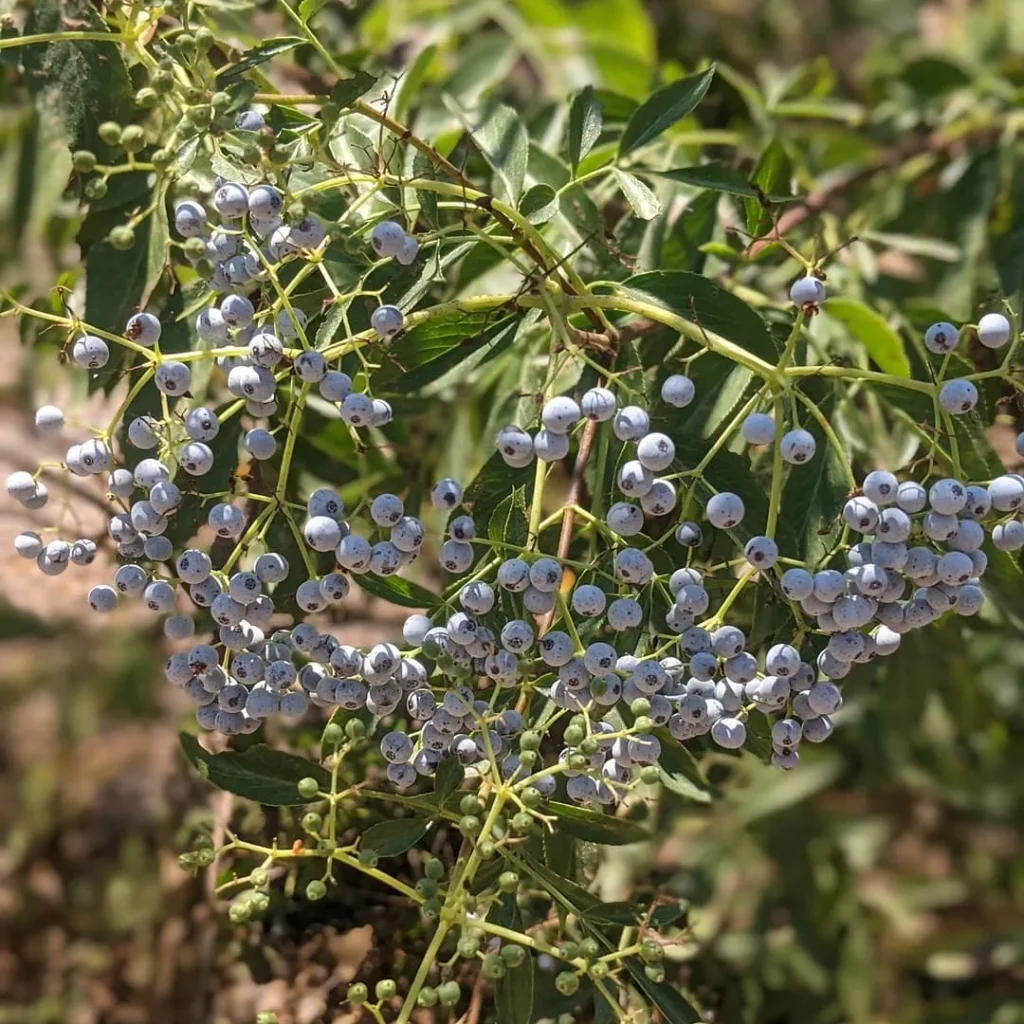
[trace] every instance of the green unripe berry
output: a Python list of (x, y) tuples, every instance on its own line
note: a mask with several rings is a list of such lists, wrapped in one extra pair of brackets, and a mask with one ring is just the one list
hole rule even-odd
[(466, 794), (460, 801), (460, 813), (467, 815), (478, 815), (484, 808), (480, 800), (474, 794)]
[(102, 198), (107, 194), (108, 188), (108, 184), (106, 180), (102, 178), (94, 178), (86, 182), (83, 190), (86, 197), (92, 199), (98, 199)]
[(598, 749), (598, 740), (593, 736), (587, 736), (582, 739), (578, 746), (580, 753), (589, 757), (594, 755)]
[(195, 41), (198, 49), (205, 52), (211, 48), (215, 41), (214, 33), (208, 28), (204, 26), (199, 28), (195, 32)]
[(221, 113), (227, 110), (231, 106), (232, 100), (231, 96), (225, 92), (217, 92), (212, 95), (210, 101), (211, 105), (216, 112)]
[(74, 170), (80, 173), (89, 173), (94, 169), (97, 163), (97, 159), (95, 154), (88, 150), (79, 150), (74, 153), (72, 157), (72, 162)]
[(194, 269), (200, 278), (207, 281), (211, 280), (214, 276), (215, 272), (215, 267), (212, 261), (206, 258), (204, 258), (196, 262)]
[(177, 859), (179, 867), (187, 871), (193, 871), (198, 867), (197, 854), (192, 852), (187, 852), (179, 855)]
[(567, 940), (560, 946), (560, 952), (563, 958), (569, 960), (577, 958), (580, 954), (580, 947), (575, 941)]
[(476, 895), (468, 893), (464, 897), (463, 904), (465, 911), (469, 914), (477, 914), (479, 911), (479, 902)]
[(257, 135), (256, 140), (256, 144), (265, 154), (272, 150), (277, 145), (275, 136), (270, 133)]
[(397, 991), (397, 986), (394, 980), (390, 979), (382, 979), (375, 984), (375, 995), (376, 999), (381, 1001), (393, 999)]
[(173, 154), (164, 149), (159, 149), (154, 151), (150, 159), (156, 169), (160, 171), (166, 170), (170, 166), (174, 159)]
[(151, 87), (143, 87), (138, 90), (135, 95), (135, 101), (138, 106), (147, 109), (155, 107), (158, 102), (159, 98), (157, 91)]
[(495, 856), (497, 851), (494, 843), (490, 840), (485, 840), (479, 844), (478, 851), (482, 860), (491, 860)]
[(191, 105), (197, 105), (203, 103), (206, 97), (205, 93), (201, 88), (194, 86), (189, 86), (185, 88), (183, 95), (187, 103)]
[(111, 229), (108, 235), (108, 240), (112, 247), (121, 251), (125, 251), (129, 250), (134, 246), (135, 240), (135, 234), (133, 229), (126, 225), (118, 225)]
[(348, 739), (355, 740), (365, 738), (367, 731), (365, 723), (358, 719), (354, 718), (345, 723), (345, 734)]
[(422, 878), (417, 882), (415, 887), (417, 892), (425, 898), (435, 897), (439, 890), (438, 882), (429, 878)]
[(473, 959), (477, 954), (480, 947), (480, 940), (476, 937), (472, 935), (463, 934), (459, 940), (457, 945), (457, 949), (459, 956), (465, 959)]
[(213, 109), (207, 105), (200, 105), (192, 107), (186, 112), (186, 116), (191, 123), (198, 127), (207, 127), (213, 122)]
[(519, 755), (521, 764), (527, 768), (532, 768), (537, 762), (539, 755), (537, 751), (533, 750), (522, 750)]
[(445, 1006), (452, 1006), (456, 1004), (460, 998), (461, 992), (459, 984), (454, 981), (448, 981), (439, 986), (437, 991), (440, 1003)]
[(174, 85), (174, 76), (172, 72), (168, 70), (157, 70), (151, 79), (153, 90), (160, 94), (166, 94), (171, 91)]
[(534, 820), (531, 815), (522, 811), (515, 814), (512, 820), (511, 824), (514, 831), (520, 834), (524, 834), (533, 830), (534, 826)]
[(607, 963), (599, 961), (592, 964), (589, 968), (589, 974), (594, 978), (598, 980), (604, 979), (609, 974), (609, 968)]
[(256, 1024), (279, 1024), (278, 1017), (274, 1012), (264, 1011), (257, 1014), (256, 1020)]
[(321, 105), (321, 118), (326, 122), (337, 118), (341, 111), (341, 107), (335, 102), (329, 101)]
[(207, 867), (213, 864), (216, 856), (213, 848), (201, 848), (194, 853), (196, 865), (199, 867)]
[(443, 878), (445, 873), (444, 864), (440, 858), (432, 858), (424, 863), (424, 872), (427, 877), (434, 880), (439, 880)]
[(97, 132), (101, 140), (108, 145), (115, 146), (119, 144), (122, 132), (122, 128), (117, 122), (111, 121), (100, 123)]
[(639, 775), (642, 782), (649, 785), (657, 784), (661, 777), (660, 768), (656, 765), (646, 765), (641, 768)]
[(514, 893), (518, 887), (520, 879), (518, 874), (513, 871), (505, 871), (498, 877), (497, 884), (499, 890), (504, 893)]
[(309, 777), (305, 777), (300, 779), (297, 785), (297, 789), (300, 796), (304, 799), (308, 800), (314, 798), (319, 791), (319, 783), (315, 778)]
[(584, 755), (577, 753), (570, 754), (568, 761), (570, 768), (574, 770), (585, 770), (588, 765), (588, 760)]
[(183, 55), (188, 56), (195, 52), (196, 46), (196, 42), (195, 38), (192, 34), (183, 32), (175, 39), (175, 44), (179, 52)]
[(521, 735), (519, 745), (521, 750), (538, 750), (542, 741), (541, 735), (535, 731), (528, 730)]
[(580, 956), (590, 959), (596, 957), (600, 951), (600, 947), (596, 940), (588, 937), (582, 940), (579, 945)]
[(346, 996), (347, 1001), (355, 1005), (361, 1005), (366, 1002), (368, 995), (368, 990), (366, 985), (362, 983), (354, 983), (349, 986)]
[(344, 729), (337, 723), (333, 722), (329, 722), (326, 726), (323, 733), (323, 743), (332, 746), (338, 746), (344, 741)]
[(379, 859), (379, 855), (376, 851), (369, 849), (364, 849), (359, 851), (358, 856), (359, 863), (366, 867), (376, 867)]
[(322, 837), (317, 841), (316, 848), (317, 853), (326, 856), (330, 856), (337, 847), (337, 841), (328, 837)]
[(648, 715), (651, 709), (650, 701), (645, 697), (638, 697), (630, 703), (630, 709), (634, 716), (644, 716)]
[(543, 802), (543, 794), (533, 786), (527, 786), (520, 794), (520, 798), (525, 805), (530, 808), (535, 808)]
[(120, 144), (128, 153), (136, 153), (145, 147), (145, 133), (143, 128), (138, 125), (130, 125), (125, 127), (121, 135)]
[(666, 973), (663, 965), (659, 964), (655, 965), (646, 965), (644, 969), (645, 974), (650, 981), (656, 984), (662, 983), (665, 979)]
[(503, 959), (499, 955), (489, 954), (482, 959), (481, 970), (485, 977), (492, 979), (497, 979), (502, 977), (506, 974), (507, 967)]
[(578, 976), (571, 972), (560, 972), (555, 979), (555, 986), (558, 992), (565, 996), (569, 996), (573, 995), (578, 991), (580, 983)]
[(304, 831), (311, 834), (318, 834), (323, 826), (323, 819), (321, 814), (311, 811), (303, 815), (301, 822), (301, 826)]
[(527, 953), (524, 947), (516, 944), (507, 944), (501, 948), (500, 953), (502, 960), (510, 967), (516, 967), (522, 964), (526, 957)]
[(264, 868), (256, 868), (250, 874), (250, 881), (256, 888), (261, 888), (267, 885), (269, 881), (269, 874)]
[(306, 898), (312, 901), (317, 901), (323, 899), (327, 893), (327, 888), (325, 883), (319, 879), (310, 881), (307, 885), (305, 892)]
[(243, 924), (249, 921), (251, 916), (251, 912), (249, 902), (243, 899), (239, 899), (232, 903), (228, 910), (228, 916), (230, 921), (235, 924)]
[(581, 742), (585, 737), (586, 733), (583, 727), (576, 725), (571, 725), (565, 730), (564, 737), (565, 743), (571, 746), (575, 746)]
[(461, 834), (465, 836), (471, 836), (476, 834), (480, 831), (482, 824), (479, 818), (474, 815), (468, 814), (461, 817), (458, 827)]
[(257, 146), (249, 145), (244, 148), (242, 154), (241, 158), (244, 163), (251, 165), (259, 164), (262, 158), (261, 152)]
[(653, 963), (660, 962), (664, 957), (664, 948), (656, 941), (651, 939), (647, 939), (642, 942), (640, 951), (642, 959), (649, 963)]
[(417, 998), (417, 1005), (421, 1006), (425, 1008), (430, 1008), (436, 1005), (438, 1001), (438, 993), (436, 989), (425, 985), (421, 990)]
[(653, 723), (650, 718), (645, 715), (641, 715), (636, 718), (634, 725), (637, 731), (642, 732), (649, 732), (653, 727)]
[(249, 897), (249, 904), (253, 916), (261, 916), (265, 914), (270, 906), (270, 898), (268, 894), (264, 892), (252, 892)]
[(287, 148), (279, 145), (275, 145), (269, 154), (270, 161), (277, 165), (282, 165), (288, 162), (290, 158), (290, 154)]
[(439, 899), (435, 897), (424, 902), (421, 908), (421, 913), (427, 920), (434, 921), (440, 917), (441, 909), (441, 903)]

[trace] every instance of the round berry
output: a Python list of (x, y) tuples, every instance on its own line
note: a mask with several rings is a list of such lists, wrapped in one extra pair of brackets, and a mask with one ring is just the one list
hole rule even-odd
[(661, 398), (667, 404), (677, 408), (684, 408), (691, 403), (695, 395), (695, 387), (693, 381), (688, 376), (676, 374), (670, 376), (663, 382), (661, 390)]

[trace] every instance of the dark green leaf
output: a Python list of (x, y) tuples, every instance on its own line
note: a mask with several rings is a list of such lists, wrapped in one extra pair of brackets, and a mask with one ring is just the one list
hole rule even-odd
[(507, 466), (498, 452), (494, 452), (484, 464), (474, 479), (465, 489), (463, 504), (472, 514), (477, 523), (489, 522), (496, 507), (517, 487), (527, 487), (525, 500), (530, 501), (532, 494), (533, 467), (517, 469)]
[(587, 910), (584, 917), (587, 922), (599, 925), (608, 925), (626, 927), (636, 925), (643, 912), (642, 908), (625, 902), (609, 902), (607, 903), (600, 903)]
[(763, 204), (770, 201), (769, 197), (775, 193), (788, 195), (792, 168), (790, 159), (784, 147), (778, 139), (773, 139), (763, 152), (753, 172), (751, 180), (757, 186), (755, 198), (748, 199), (746, 203), (748, 235), (756, 237), (767, 231), (771, 224), (770, 214)]
[(882, 315), (857, 300), (838, 297), (827, 299), (821, 306), (828, 316), (843, 324), (857, 340), (861, 342), (872, 361), (884, 372), (903, 377), (911, 377), (910, 366), (901, 337), (888, 323)]
[(696, 196), (690, 204), (680, 212), (666, 234), (662, 245), (661, 264), (664, 268), (690, 271), (699, 274), (703, 269), (706, 257), (701, 248), (712, 238), (717, 220), (718, 195), (709, 191)]
[(305, 44), (306, 40), (301, 37), (289, 36), (284, 36), (265, 40), (248, 51), (240, 61), (221, 70), (216, 77), (218, 87), (222, 88), (229, 83), (242, 76), (245, 72), (266, 62), (275, 56)]
[(558, 196), (554, 188), (547, 184), (541, 183), (533, 186), (524, 194), (519, 205), (520, 212), (524, 215), (531, 224), (540, 225), (550, 220), (559, 211), (559, 203)]
[(460, 787), (465, 775), (464, 767), (456, 756), (446, 756), (441, 761), (436, 770), (434, 778), (434, 788), (439, 805), (443, 805)]
[(680, 316), (726, 338), (764, 360), (774, 364), (780, 354), (779, 349), (760, 316), (742, 300), (702, 276), (682, 271), (669, 270), (649, 272), (629, 278), (624, 283), (627, 288), (654, 298)]
[[(666, 171), (653, 171), (649, 172), (692, 186), (735, 195), (747, 198), (756, 198), (757, 192), (746, 177), (739, 171), (718, 162), (674, 169)], [(780, 196), (768, 196), (772, 200), (783, 201), (788, 197)]]
[(372, 573), (355, 574), (353, 578), (358, 585), (372, 595), (399, 606), (421, 609), (432, 609), (439, 604), (439, 596), (419, 585), (400, 576), (378, 576)]
[(494, 104), (486, 115), (482, 123), (471, 129), (472, 138), (478, 150), (495, 173), (501, 186), (499, 198), (503, 198), (512, 205), (518, 204), (522, 191), (526, 172), (529, 149), (527, 132), (521, 120), (513, 109), (502, 104)]
[(650, 142), (670, 127), (695, 109), (708, 90), (714, 74), (714, 66), (701, 73), (684, 78), (657, 91), (638, 108), (630, 118), (619, 144), (620, 158)]
[(560, 819), (560, 827), (569, 834), (585, 841), (603, 845), (625, 845), (650, 839), (651, 835), (645, 828), (637, 823), (585, 807), (550, 800), (547, 806), (549, 811)]
[(488, 535), (493, 542), (516, 546), (520, 546), (525, 543), (528, 533), (527, 510), (525, 499), (525, 487), (519, 486), (503, 499), (494, 511), (488, 525)]
[(571, 168), (574, 174), (581, 160), (590, 150), (601, 134), (603, 121), (601, 103), (595, 96), (593, 87), (589, 84), (575, 96), (570, 107), (568, 137), (568, 145)]
[(614, 167), (615, 177), (622, 191), (636, 215), (645, 220), (650, 220), (657, 216), (661, 209), (661, 204), (654, 192), (642, 181), (634, 175)]
[[(496, 980), (494, 997), (497, 1024), (534, 1024), (535, 959), (529, 952), (520, 965), (507, 968), (504, 976)], [(512, 930), (521, 932), (523, 928), (522, 917), (513, 894), (505, 894), (500, 909), (501, 925)]]
[(370, 827), (362, 836), (360, 843), (360, 849), (374, 851), (381, 857), (391, 857), (400, 855), (416, 844), (425, 834), (430, 822), (424, 818), (413, 817), (381, 822)]
[(352, 77), (341, 80), (334, 85), (330, 94), (330, 99), (342, 109), (346, 108), (370, 90), (379, 81), (376, 77), (362, 70), (356, 72)]
[(322, 790), (330, 790), (330, 774), (314, 761), (288, 754), (260, 744), (248, 748), (243, 752), (229, 751), (211, 754), (204, 750), (194, 736), (180, 732), (179, 739), (183, 751), (202, 777), (218, 788), (261, 804), (271, 806), (290, 806), (311, 802), (315, 797), (307, 799), (300, 796), (296, 785), (301, 778), (311, 777), (317, 780)]
[(654, 982), (647, 977), (643, 961), (635, 957), (625, 959), (625, 964), (634, 984), (658, 1011), (666, 1024), (700, 1024), (703, 1017), (668, 981)]
[(660, 728), (654, 731), (661, 744), (662, 752), (659, 762), (662, 783), (666, 788), (679, 795), (699, 803), (709, 803), (712, 798), (712, 788), (696, 760), (687, 748), (674, 739), (667, 729)]
[(684, 917), (687, 911), (684, 903), (671, 902), (657, 907), (651, 914), (649, 920), (652, 927), (657, 928), (665, 928), (675, 923)]

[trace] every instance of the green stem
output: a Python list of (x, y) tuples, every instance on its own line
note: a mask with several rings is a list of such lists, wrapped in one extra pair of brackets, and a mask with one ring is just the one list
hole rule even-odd
[[(776, 436), (773, 449), (771, 486), (767, 519), (766, 534), (769, 538), (774, 538), (780, 510), (784, 472), (781, 437)], [(783, 422), (784, 412), (784, 403), (782, 397), (775, 397), (773, 404), (773, 413), (776, 425), (776, 432), (777, 436)]]
[(102, 31), (62, 31), (60, 32), (39, 33), (8, 38), (0, 40), (0, 50), (21, 46), (55, 42), (81, 42), (90, 41), (117, 44), (126, 43), (131, 41), (126, 35)]

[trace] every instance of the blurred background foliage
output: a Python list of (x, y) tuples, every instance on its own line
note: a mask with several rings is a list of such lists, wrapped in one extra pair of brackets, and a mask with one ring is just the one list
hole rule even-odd
[[(402, 74), (392, 91), (392, 110), (442, 142), (451, 118), (445, 96), (467, 106), (497, 95), (530, 123), (536, 162), (559, 148), (566, 95), (590, 82), (604, 89), (605, 122), (623, 120), (652, 87), (715, 59), (719, 74), (695, 118), (676, 137), (672, 168), (717, 159), (773, 189), (793, 181), (804, 198), (782, 216), (789, 240), (807, 253), (842, 249), (828, 267), (830, 292), (877, 309), (891, 329), (910, 333), (942, 315), (962, 322), (1004, 295), (1018, 311), (1024, 279), (1024, 113), (1024, 5), (1009, 1), (793, 0), (525, 0), (452, 3), (448, 0), (302, 0), (324, 43), (353, 66)], [(660, 810), (664, 840), (652, 848), (616, 850), (597, 875), (606, 899), (620, 898), (636, 880), (661, 883), (690, 903), (688, 936), (668, 952), (676, 975), (717, 1024), (1021, 1024), (1024, 1020), (1024, 640), (1020, 591), (1004, 590), (984, 615), (908, 635), (898, 655), (858, 671), (832, 743), (787, 775), (745, 761), (742, 776), (713, 798), (665, 792)], [(85, 585), (68, 578), (69, 594), (38, 598), (8, 550), (24, 523), (0, 511), (0, 963), (0, 1024), (251, 1021), (260, 1008), (306, 1024), (346, 1019), (340, 984), (382, 960), (365, 929), (387, 913), (357, 888), (319, 909), (285, 906), (260, 939), (229, 928), (208, 906), (207, 880), (185, 877), (175, 865), (176, 845), (197, 818), (230, 814), (189, 777), (175, 749), (174, 725), (188, 713), (164, 688), (152, 653), (162, 640), (149, 624), (122, 620), (102, 630), (78, 612)], [(76, 284), (78, 205), (65, 195), (69, 167), (51, 120), (38, 113), (8, 51), (0, 54), (0, 281), (39, 296), (56, 280)], [(741, 200), (695, 189), (656, 223), (637, 220), (619, 195), (598, 195), (604, 215), (592, 251), (593, 275), (618, 277), (659, 265), (660, 255), (713, 277), (755, 305), (777, 297), (798, 269), (775, 250), (745, 248), (768, 225)], [(440, 395), (454, 404), (418, 411), (417, 476), (451, 472), (467, 480), (488, 446), (492, 380), (473, 376)], [(54, 365), (55, 337), (28, 349), (7, 320), (0, 336), (0, 454), (6, 471), (26, 443), (34, 396), (70, 387)], [(904, 464), (915, 452), (911, 434), (856, 394), (835, 415), (863, 466)], [(360, 487), (379, 490), (408, 472), (400, 458), (356, 467), (326, 423), (309, 437), (307, 464), (331, 480), (362, 469)], [(290, 31), (275, 5), (218, 0), (207, 7), (223, 38), (246, 44)], [(264, 68), (281, 91), (313, 91), (324, 70), (309, 47), (299, 46), (291, 63)], [(815, 328), (841, 357), (858, 361), (878, 325), (854, 329), (826, 313)], [(355, 643), (360, 629), (398, 630), (381, 605), (370, 602), (347, 611), (338, 629)], [(1021, 414), (1004, 400), (989, 438), (1009, 466)]]

